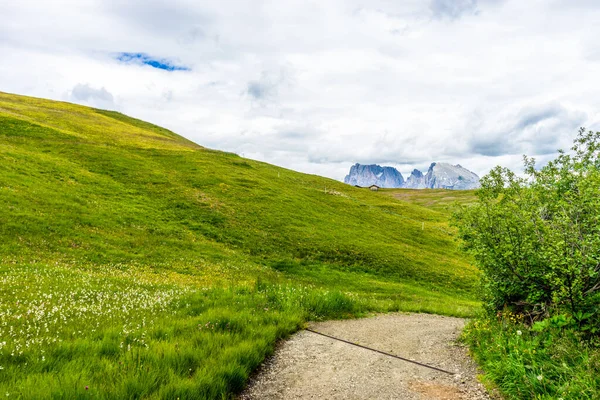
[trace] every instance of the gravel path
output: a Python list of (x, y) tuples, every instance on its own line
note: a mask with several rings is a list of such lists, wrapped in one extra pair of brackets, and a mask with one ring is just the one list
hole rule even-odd
[(240, 396), (240, 400), (261, 399), (424, 399), (446, 400), (463, 399), (490, 399), (481, 385), (476, 379), (476, 367), (467, 355), (466, 350), (455, 342), (464, 324), (463, 319), (423, 314), (387, 314), (363, 319), (317, 323), (311, 324), (310, 329), (457, 373), (453, 376), (334, 340), (306, 331), (299, 332), (281, 344), (271, 359), (267, 360), (262, 368), (252, 380), (246, 391)]

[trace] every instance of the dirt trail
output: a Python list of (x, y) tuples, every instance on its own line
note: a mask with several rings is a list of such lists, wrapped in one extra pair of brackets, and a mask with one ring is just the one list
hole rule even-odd
[(466, 354), (466, 349), (454, 343), (464, 324), (463, 319), (423, 314), (386, 314), (364, 319), (341, 321), (333, 321), (311, 324), (311, 329), (369, 347), (427, 364), (456, 373), (451, 375), (396, 359), (334, 340), (306, 331), (299, 332), (283, 343), (250, 383), (248, 389), (239, 397), (243, 400), (260, 399), (431, 399), (439, 400), (470, 399), (490, 399), (481, 385), (476, 379), (476, 367)]

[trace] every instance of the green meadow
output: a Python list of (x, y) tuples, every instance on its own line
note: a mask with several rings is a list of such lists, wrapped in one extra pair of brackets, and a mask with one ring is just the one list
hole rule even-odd
[(448, 225), (450, 205), (457, 201), (464, 204), (474, 200), (472, 192), (382, 190), (375, 193), (318, 176), (308, 175), (199, 146), (166, 129), (114, 112), (46, 100), (0, 93), (0, 396), (11, 399), (82, 398), (107, 399), (195, 399), (230, 398), (242, 390), (250, 374), (272, 352), (277, 341), (302, 328), (308, 320), (359, 317), (371, 312), (410, 311), (469, 317), (478, 312), (478, 272), (460, 250), (453, 229)]

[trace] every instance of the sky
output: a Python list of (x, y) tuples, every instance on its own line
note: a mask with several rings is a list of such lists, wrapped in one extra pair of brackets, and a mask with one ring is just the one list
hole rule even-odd
[(481, 176), (498, 164), (521, 172), (523, 154), (535, 157), (541, 164), (555, 157), (557, 149), (568, 149), (580, 126), (600, 131), (600, 3), (596, 0), (301, 0), (252, 1), (236, 0), (92, 0), (16, 1), (0, 0), (0, 91), (66, 101), (102, 108), (111, 109), (164, 126), (206, 147), (228, 151), (295, 170), (342, 180), (353, 163), (396, 166), (406, 177), (414, 167), (425, 171), (431, 162), (459, 163)]

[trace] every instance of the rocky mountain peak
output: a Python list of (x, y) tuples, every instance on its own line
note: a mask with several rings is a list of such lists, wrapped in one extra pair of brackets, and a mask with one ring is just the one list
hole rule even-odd
[(384, 188), (396, 188), (401, 187), (404, 183), (404, 179), (401, 173), (392, 167), (382, 167), (376, 164), (364, 165), (357, 163), (351, 167), (349, 174), (345, 177), (344, 182), (348, 184), (364, 187), (374, 185)]
[(414, 169), (411, 173), (411, 177), (419, 178), (423, 177), (423, 173), (419, 170), (418, 169)]
[(428, 188), (435, 189), (439, 188), (459, 190), (475, 189), (480, 187), (479, 178), (476, 174), (463, 167), (459, 164), (453, 165), (441, 162), (433, 162), (430, 165), (426, 174), (417, 169), (413, 170), (405, 182), (399, 171), (392, 167), (382, 167), (376, 164), (368, 165), (356, 164), (351, 167), (349, 174), (345, 177), (344, 182), (350, 184), (363, 187), (375, 185), (385, 188), (404, 188), (421, 189)]

